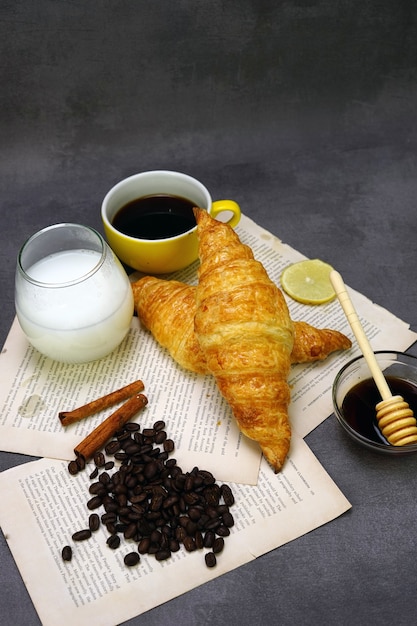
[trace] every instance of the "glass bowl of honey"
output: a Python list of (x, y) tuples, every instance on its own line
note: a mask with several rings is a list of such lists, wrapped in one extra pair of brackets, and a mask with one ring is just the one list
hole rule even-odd
[[(417, 453), (417, 444), (409, 444), (401, 446), (391, 445), (381, 432), (376, 417), (376, 405), (381, 401), (381, 397), (366, 362), (364, 356), (359, 356), (346, 363), (335, 377), (332, 389), (333, 406), (337, 420), (344, 430), (352, 439), (366, 448), (384, 454), (398, 456)], [(375, 351), (375, 356), (382, 371), (392, 394), (402, 396), (409, 405), (417, 419), (417, 357), (405, 353), (393, 351)]]

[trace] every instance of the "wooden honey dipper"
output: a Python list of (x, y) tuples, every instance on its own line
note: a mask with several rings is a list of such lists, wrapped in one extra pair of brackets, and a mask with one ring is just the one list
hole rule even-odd
[(382, 399), (376, 406), (376, 416), (379, 428), (389, 443), (395, 446), (401, 446), (412, 443), (417, 443), (417, 421), (407, 402), (399, 395), (393, 396), (390, 390), (361, 324), (353, 304), (347, 292), (346, 287), (340, 274), (333, 269), (330, 274), (330, 279), (336, 294), (347, 318), (360, 348), (370, 370), (375, 383)]

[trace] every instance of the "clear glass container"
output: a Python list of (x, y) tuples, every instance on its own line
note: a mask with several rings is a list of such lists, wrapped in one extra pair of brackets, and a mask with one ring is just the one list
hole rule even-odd
[[(347, 434), (356, 442), (369, 450), (392, 456), (400, 456), (417, 453), (417, 444), (411, 444), (400, 446), (391, 445), (384, 437), (380, 431), (376, 416), (376, 405), (381, 399), (364, 356), (358, 356), (343, 366), (336, 376), (332, 388), (332, 397), (335, 414), (339, 423)], [(376, 351), (375, 356), (391, 390), (394, 395), (401, 395), (417, 417), (417, 358), (405, 353), (393, 351)], [(353, 396), (357, 396), (354, 400), (355, 411), (352, 411), (352, 404), (348, 399), (349, 393), (351, 401)], [(371, 393), (369, 387), (373, 388)]]
[(102, 358), (115, 349), (127, 334), (133, 314), (133, 295), (128, 277), (120, 262), (98, 232), (87, 226), (69, 223), (51, 225), (31, 236), (23, 245), (18, 255), (15, 283), (15, 300), (16, 312), (20, 325), (28, 340), (38, 351), (54, 360), (71, 363), (82, 363)]

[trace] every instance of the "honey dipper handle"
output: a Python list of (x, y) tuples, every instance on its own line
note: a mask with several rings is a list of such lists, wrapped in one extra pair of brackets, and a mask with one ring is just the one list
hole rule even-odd
[(389, 400), (392, 396), (384, 376), (378, 364), (374, 353), (362, 326), (352, 302), (348, 294), (343, 280), (340, 274), (333, 269), (330, 274), (330, 279), (336, 294), (342, 307), (364, 357), (366, 361), (379, 392), (383, 400)]

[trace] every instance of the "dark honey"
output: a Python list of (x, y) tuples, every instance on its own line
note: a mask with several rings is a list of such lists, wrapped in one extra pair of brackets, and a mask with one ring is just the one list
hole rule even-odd
[[(381, 397), (373, 379), (367, 379), (357, 384), (351, 389), (347, 393), (343, 401), (341, 411), (347, 424), (359, 434), (371, 441), (382, 444), (390, 445), (383, 436), (379, 429), (376, 417), (376, 405), (381, 401)], [(414, 414), (417, 415), (417, 386), (413, 383), (397, 377), (387, 375), (386, 379), (392, 395), (401, 395), (409, 405)]]

